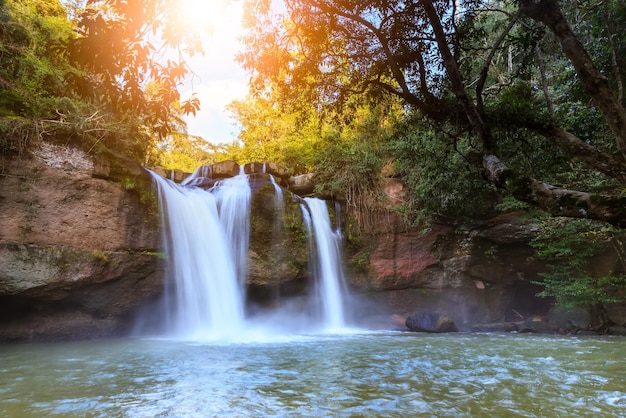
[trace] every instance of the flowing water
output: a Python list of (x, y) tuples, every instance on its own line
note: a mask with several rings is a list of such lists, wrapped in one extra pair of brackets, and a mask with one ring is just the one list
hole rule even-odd
[[(239, 250), (238, 244), (232, 245), (227, 234), (233, 234), (234, 227), (227, 228), (223, 226), (233, 222), (232, 217), (220, 217), (219, 211), (225, 212), (223, 207), (233, 205), (237, 199), (228, 195), (230, 184), (221, 185), (218, 194), (208, 193), (202, 189), (181, 187), (170, 181), (154, 176), (159, 189), (159, 198), (164, 220), (164, 238), (165, 250), (168, 257), (168, 277), (176, 284), (166, 288), (165, 296), (168, 327), (167, 332), (193, 339), (222, 339), (236, 336), (242, 331), (244, 320), (244, 309), (241, 285), (238, 273), (243, 267), (235, 262), (235, 252)], [(236, 184), (242, 180), (236, 177), (232, 180)]]
[(370, 333), (366, 334), (291, 336), (273, 340), (231, 344), (201, 344), (168, 340), (130, 339), (90, 342), (0, 346), (0, 416), (11, 417), (297, 417), (626, 417), (626, 338), (586, 338), (515, 335)]
[[(303, 318), (302, 312), (276, 312), (263, 318), (246, 318), (245, 307), (250, 227), (251, 189), (248, 177), (241, 166), (239, 175), (228, 179), (214, 180), (209, 178), (213, 171), (202, 166), (180, 185), (152, 173), (158, 192), (162, 216), (163, 236), (168, 269), (165, 292), (165, 309), (166, 335), (193, 341), (238, 341), (250, 334), (271, 333), (270, 329), (284, 328), (287, 317), (300, 319), (299, 324), (307, 322), (310, 328), (323, 329), (327, 332), (334, 332), (347, 327), (344, 315), (346, 290), (341, 251), (341, 235), (339, 229), (331, 226), (326, 202), (316, 198), (307, 198), (303, 203), (303, 221), (308, 226), (311, 248), (311, 268), (315, 284), (315, 293), (306, 296), (322, 309), (317, 317)], [(272, 233), (273, 242), (282, 240), (282, 222), (284, 210), (284, 192), (272, 175), (267, 174), (275, 192), (275, 215)], [(296, 325), (292, 330), (302, 332), (300, 325)]]
[(324, 322), (327, 329), (332, 330), (338, 330), (346, 326), (344, 311), (345, 280), (344, 276), (340, 234), (332, 228), (326, 202), (316, 198), (304, 198), (309, 211), (303, 210), (306, 225), (315, 247), (313, 264), (314, 276), (316, 276), (316, 283), (317, 295), (322, 307)]
[[(168, 331), (164, 336), (86, 342), (0, 346), (0, 417), (262, 417), (460, 417), (507, 417), (626, 416), (626, 338), (582, 338), (521, 335), (380, 333), (348, 331), (345, 327), (345, 299), (340, 230), (332, 227), (325, 202), (307, 198), (301, 209), (310, 230), (317, 292), (314, 296), (323, 307), (323, 326), (309, 334), (294, 317), (279, 312), (270, 323), (245, 317), (244, 308), (250, 189), (245, 175), (219, 181), (208, 191), (193, 186), (211, 174), (205, 169), (197, 171), (189, 187), (156, 177), (164, 222), (164, 242), (169, 269), (165, 306)], [(309, 324), (312, 318), (304, 318), (301, 324)], [(277, 206), (282, 201), (277, 188)], [(279, 327), (292, 322), (295, 326)]]

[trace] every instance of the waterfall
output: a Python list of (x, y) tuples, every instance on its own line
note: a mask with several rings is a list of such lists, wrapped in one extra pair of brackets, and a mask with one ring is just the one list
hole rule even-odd
[(275, 200), (274, 198), (276, 213), (272, 233), (274, 242), (280, 242), (282, 239), (282, 218), (284, 214), (284, 197), (282, 188), (278, 185), (273, 175), (269, 174), (270, 180), (275, 190)]
[[(241, 248), (245, 245), (247, 251), (246, 227), (238, 223), (248, 223), (249, 200), (250, 191), (245, 175), (222, 181), (213, 194), (201, 189), (181, 186), (152, 173), (158, 192), (162, 216), (164, 246), (168, 259), (169, 277), (175, 282), (166, 288), (166, 302), (168, 313), (168, 332), (182, 338), (197, 339), (229, 339), (237, 337), (243, 329), (244, 323), (243, 290), (241, 274), (245, 272), (245, 264), (237, 259), (242, 256)], [(244, 179), (247, 187), (241, 187)]]
[(303, 209), (303, 217), (316, 251), (313, 263), (313, 274), (315, 278), (318, 299), (322, 306), (323, 324), (327, 330), (339, 330), (345, 327), (344, 305), (346, 290), (341, 245), (341, 236), (340, 229), (333, 230), (325, 201), (315, 198), (304, 198), (309, 211)]
[(235, 272), (241, 287), (244, 288), (247, 275), (247, 267), (250, 225), (249, 221), (250, 215), (250, 208), (251, 190), (248, 179), (241, 165), (239, 174), (237, 176), (219, 181), (212, 190), (218, 203), (219, 217), (226, 234), (226, 239), (230, 242), (235, 264)]
[[(311, 256), (310, 266), (315, 290), (315, 295), (293, 295), (293, 302), (282, 299), (280, 286), (275, 286), (275, 304), (271, 309), (251, 309), (248, 313), (252, 317), (246, 318), (245, 309), (250, 237), (251, 188), (249, 178), (241, 167), (238, 176), (225, 179), (211, 179), (211, 168), (202, 167), (180, 185), (151, 172), (157, 189), (161, 211), (164, 249), (167, 257), (168, 273), (166, 277), (165, 298), (166, 324), (168, 335), (191, 340), (241, 340), (253, 335), (272, 336), (277, 332), (301, 333), (319, 329), (320, 321), (324, 331), (338, 332), (345, 327), (344, 309), (346, 290), (341, 249), (341, 231), (338, 223), (332, 226), (325, 201), (306, 197), (301, 206), (303, 220), (307, 229)], [(277, 251), (269, 257), (277, 266), (287, 261), (283, 246), (283, 220), (286, 208), (283, 191), (272, 175), (267, 175), (275, 191), (271, 246), (267, 251)], [(313, 300), (319, 309), (313, 316), (308, 308)], [(338, 222), (340, 213), (336, 207)]]

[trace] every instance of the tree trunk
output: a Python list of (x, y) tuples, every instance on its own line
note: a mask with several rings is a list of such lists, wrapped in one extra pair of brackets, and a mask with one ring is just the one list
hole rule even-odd
[(595, 147), (582, 140), (573, 134), (556, 125), (548, 125), (535, 128), (536, 132), (555, 144), (569, 155), (583, 162), (589, 167), (594, 169), (610, 177), (618, 180), (626, 184), (626, 165), (622, 159), (600, 151)]
[(556, 0), (519, 0), (520, 11), (532, 19), (545, 24), (557, 38), (564, 52), (574, 67), (579, 79), (587, 93), (593, 100), (602, 113), (609, 127), (613, 133), (622, 156), (626, 158), (626, 112), (614, 95), (610, 88), (606, 77), (597, 69), (589, 55), (572, 30), (562, 13)]
[(613, 325), (613, 321), (609, 317), (605, 307), (602, 303), (596, 303), (594, 304), (587, 304), (586, 307), (589, 319), (589, 329), (603, 333), (607, 331), (610, 326)]
[(494, 154), (483, 157), (483, 165), (490, 181), (501, 187), (507, 188), (516, 199), (522, 201), (539, 208), (554, 216), (560, 216), (601, 220), (622, 227), (626, 227), (626, 196), (614, 196), (576, 191), (565, 189), (542, 182), (530, 177), (514, 173)]
[(439, 16), (436, 11), (432, 1), (421, 1), (421, 5), (431, 25), (434, 35), (453, 93), (461, 105), (467, 117), (469, 122), (478, 134), (482, 144), (486, 153), (491, 153), (496, 151), (496, 147), (492, 137), (490, 126), (487, 123), (483, 113), (479, 111), (466, 89), (458, 64), (450, 49), (448, 40)]

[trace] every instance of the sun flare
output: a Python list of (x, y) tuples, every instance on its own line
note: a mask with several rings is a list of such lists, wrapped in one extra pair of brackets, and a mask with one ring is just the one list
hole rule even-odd
[(233, 32), (237, 31), (240, 25), (239, 22), (233, 22), (230, 17), (233, 6), (233, 0), (179, 0), (180, 14), (184, 17), (185, 23), (192, 29), (202, 33), (213, 33), (218, 30), (222, 30), (230, 28)]

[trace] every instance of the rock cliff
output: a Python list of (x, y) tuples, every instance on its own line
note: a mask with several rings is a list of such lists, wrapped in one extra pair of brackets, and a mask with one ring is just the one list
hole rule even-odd
[[(110, 336), (129, 332), (138, 312), (155, 305), (163, 294), (165, 261), (160, 251), (158, 213), (149, 175), (138, 165), (114, 156), (93, 157), (71, 148), (43, 143), (29, 157), (0, 159), (0, 341), (48, 340)], [(534, 296), (540, 289), (533, 283), (545, 268), (534, 256), (528, 244), (537, 227), (522, 221), (518, 213), (501, 214), (465, 227), (434, 224), (426, 231), (408, 227), (393, 211), (372, 214), (371, 226), (358, 242), (347, 242), (346, 255), (350, 285), (356, 296), (354, 318), (363, 325), (384, 328), (403, 328), (406, 317), (415, 310), (446, 315), (463, 330), (482, 323), (545, 320), (550, 317), (551, 301)], [(271, 307), (275, 297), (298, 295), (308, 291), (308, 254), (306, 233), (302, 223), (299, 197), (288, 192), (311, 193), (313, 176), (295, 179), (278, 166), (253, 163), (245, 166), (253, 188), (248, 290), (249, 305)], [(405, 191), (398, 180), (387, 179), (386, 191), (390, 202), (400, 205)], [(237, 175), (237, 164), (223, 163), (209, 168), (217, 178)], [(284, 206), (279, 212), (275, 203), (276, 194), (270, 173), (284, 186)], [(189, 174), (163, 171), (164, 176), (181, 181)]]
[(150, 177), (137, 165), (113, 156), (90, 157), (76, 149), (43, 143), (31, 155), (0, 160), (0, 340), (61, 339), (93, 337), (118, 334), (128, 329), (133, 311), (161, 292), (162, 280), (158, 249), (158, 227), (150, 196), (141, 191), (150, 188)]

